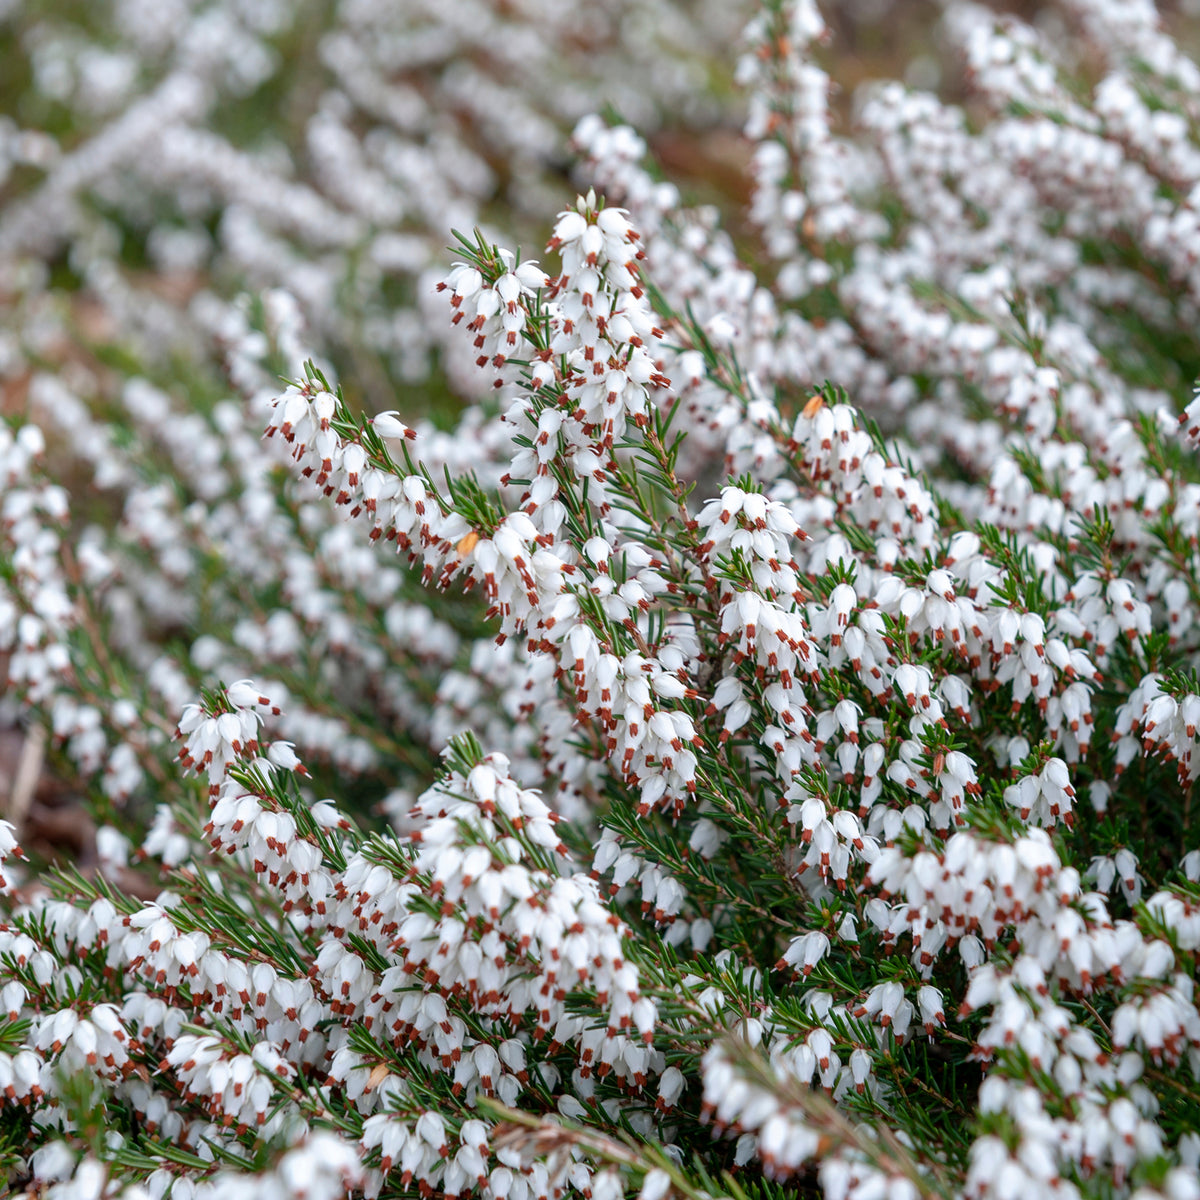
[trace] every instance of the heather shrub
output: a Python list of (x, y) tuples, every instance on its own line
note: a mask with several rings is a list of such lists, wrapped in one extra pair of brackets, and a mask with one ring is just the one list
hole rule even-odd
[[(30, 785), (20, 771), (1, 831), (0, 1157), (14, 1192), (51, 1197), (482, 1195), (487, 1200), (768, 1200), (794, 1193), (844, 1197), (1200, 1197), (1200, 847), (1190, 806), (1200, 767), (1199, 401), (1200, 71), (1148, 3), (1062, 0), (1032, 24), (965, 2), (944, 5), (940, 91), (876, 81), (836, 98), (826, 23), (811, 0), (781, 0), (749, 12), (643, 7), (214, 4), (165, 20), (130, 2), (79, 28), (9, 10), (46, 126), (3, 130), (9, 193), (0, 221), (2, 360), (0, 622), (9, 712), (100, 824), (93, 863), (48, 864), (17, 846)], [(749, 204), (699, 205), (667, 177), (632, 126), (589, 112), (616, 96), (637, 122), (710, 121), (743, 105)], [(268, 81), (305, 121), (251, 146), (235, 119)], [(542, 206), (568, 137), (579, 200)], [(743, 26), (736, 63), (718, 60), (735, 16)], [(736, 66), (737, 101), (714, 83)]]

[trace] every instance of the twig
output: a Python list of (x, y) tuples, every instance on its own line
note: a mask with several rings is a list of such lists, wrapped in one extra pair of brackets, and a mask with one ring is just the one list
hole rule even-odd
[(36, 724), (28, 728), (22, 747), (6, 808), (6, 817), (18, 830), (22, 828), (32, 803), (45, 759), (46, 731), (44, 726)]

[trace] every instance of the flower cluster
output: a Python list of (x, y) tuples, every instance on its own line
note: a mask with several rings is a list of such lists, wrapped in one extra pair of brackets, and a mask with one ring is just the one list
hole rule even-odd
[[(1200, 852), (1192, 795), (1200, 770), (1200, 416), (1193, 330), (1200, 312), (1200, 74), (1147, 4), (1062, 0), (1038, 23), (949, 0), (939, 23), (941, 91), (870, 80), (841, 109), (833, 33), (815, 0), (730, 5), (486, 3), (449, 16), (422, 4), (284, 5), (225, 0), (175, 12), (124, 0), (85, 25), (2, 10), (34, 86), (1, 129), (0, 306), (0, 721), (0, 771), (12, 796), (0, 829), (0, 1168), (14, 1193), (62, 1200), (412, 1195), (491, 1200), (773, 1200), (813, 1184), (833, 1200), (1017, 1197), (1199, 1200)], [(696, 208), (666, 176), (714, 162), (685, 133), (718, 112), (722, 70), (744, 90), (743, 182)], [(288, 96), (288, 129), (260, 144), (236, 132), (263, 94)], [(549, 222), (548, 194), (570, 126), (581, 197)], [(685, 112), (655, 139), (588, 114), (614, 96), (644, 129)], [(540, 259), (498, 244), (544, 230)], [(740, 61), (715, 64), (741, 21)], [(484, 213), (510, 228), (465, 232)]]
[[(405, 835), (362, 837), (330, 802), (309, 805), (294, 790), (299, 764), (287, 743), (258, 744), (256, 708), (268, 703), (245, 681), (191, 706), (181, 723), (185, 762), (211, 782), (208, 822), (173, 890), (142, 906), (97, 892), (66, 902), (37, 895), (17, 910), (2, 936), (11, 1050), (0, 1061), (9, 1101), (25, 1105), (38, 1126), (72, 1138), (78, 1130), (77, 1078), (107, 1090), (106, 1105), (128, 1109), (165, 1149), (145, 1160), (152, 1196), (169, 1182), (170, 1147), (222, 1147), (221, 1158), (237, 1162), (250, 1131), (266, 1140), (318, 1142), (330, 1104), (348, 1105), (361, 1153), (376, 1152), (377, 1169), (341, 1174), (377, 1193), (394, 1166), (401, 1180), (455, 1192), (487, 1173), (490, 1123), (469, 1115), (483, 1095), (516, 1105), (529, 1091), (552, 1097), (573, 1070), (576, 1096), (602, 1081), (635, 1098), (664, 1063), (648, 1044), (657, 1015), (624, 948), (629, 932), (602, 899), (595, 879), (568, 869), (567, 852), (554, 830), (559, 818), (537, 795), (511, 781), (503, 756), (483, 757), (470, 741), (455, 745), (455, 767), (409, 811)], [(585, 994), (606, 1008), (606, 1023), (596, 1030), (564, 1003)], [(552, 1194), (544, 1166), (531, 1165), (520, 1176), (537, 1196)], [(118, 987), (98, 991), (83, 982), (93, 968)], [(56, 1158), (36, 1176), (51, 1183), (62, 1166)], [(137, 1145), (114, 1131), (107, 1148)], [(538, 1043), (552, 1046), (538, 1065), (530, 1061)], [(4, 851), (19, 853), (6, 825)], [(254, 904), (275, 914), (260, 925)], [(421, 1063), (422, 1083), (403, 1063)]]

